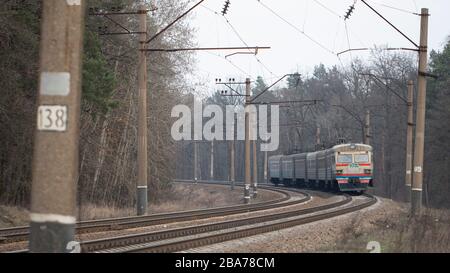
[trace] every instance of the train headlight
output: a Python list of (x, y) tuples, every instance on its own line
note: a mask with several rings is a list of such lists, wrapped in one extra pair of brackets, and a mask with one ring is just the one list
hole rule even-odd
[(372, 172), (372, 170), (370, 169), (365, 169), (364, 172), (366, 174), (371, 174)]
[(343, 174), (343, 170), (336, 170), (336, 174)]

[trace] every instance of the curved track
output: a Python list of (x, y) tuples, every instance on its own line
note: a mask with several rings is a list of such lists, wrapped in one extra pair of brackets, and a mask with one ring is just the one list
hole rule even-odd
[[(247, 218), (242, 220), (228, 221), (207, 225), (170, 230), (164, 232), (143, 234), (118, 238), (105, 239), (101, 241), (86, 242), (81, 248), (86, 251), (93, 250), (102, 244), (101, 248), (108, 248), (99, 252), (115, 253), (122, 252), (136, 253), (137, 252), (174, 252), (235, 239), (246, 237), (313, 222), (330, 218), (348, 213), (357, 211), (375, 204), (377, 200), (373, 196), (365, 195), (368, 199), (364, 202), (356, 205), (349, 205), (353, 199), (348, 195), (344, 200), (331, 204), (305, 209), (296, 210), (278, 214), (272, 214), (263, 216)], [(125, 246), (121, 247), (110, 248), (122, 244)], [(145, 239), (148, 243), (142, 243)]]
[[(145, 216), (139, 216), (116, 218), (78, 222), (76, 230), (77, 234), (115, 230), (143, 227), (176, 222), (180, 222), (228, 215), (276, 208), (289, 205), (293, 205), (308, 202), (311, 198), (309, 194), (301, 192), (305, 197), (294, 201), (288, 201), (291, 197), (289, 190), (276, 189), (272, 187), (261, 187), (261, 188), (281, 193), (283, 197), (268, 201), (244, 205), (238, 205), (214, 208), (158, 214), (154, 214)], [(29, 226), (12, 228), (0, 229), (0, 243), (9, 243), (27, 240), (29, 235)], [(224, 184), (222, 183), (204, 183), (207, 184)], [(183, 183), (188, 181), (178, 181)]]
[[(247, 216), (241, 219), (230, 220), (193, 226), (173, 228), (168, 230), (155, 231), (80, 242), (82, 252), (106, 252), (110, 253), (125, 252), (174, 252), (226, 241), (255, 235), (313, 222), (360, 210), (376, 203), (377, 199), (369, 195), (364, 195), (365, 201), (357, 203), (350, 195), (343, 195), (344, 199), (331, 203), (308, 208), (293, 206), (311, 200), (311, 195), (300, 190), (288, 188), (282, 190), (278, 188), (276, 190), (271, 187), (259, 187), (284, 193), (284, 197), (262, 203), (226, 207), (204, 210), (190, 211), (159, 215), (162, 219), (147, 220), (147, 224), (139, 224), (135, 217), (102, 220), (93, 222), (116, 221), (125, 221), (120, 224), (124, 228), (148, 226), (154, 224), (176, 222), (242, 213), (247, 212), (280, 208), (292, 208), (284, 212), (269, 212), (261, 216)], [(305, 197), (293, 201), (289, 201), (290, 196), (289, 192), (295, 192), (302, 193)], [(221, 183), (204, 181), (209, 184), (223, 184)], [(15, 253), (26, 252), (26, 250), (22, 250)], [(126, 219), (132, 219), (129, 223)], [(156, 217), (152, 215), (146, 217)]]

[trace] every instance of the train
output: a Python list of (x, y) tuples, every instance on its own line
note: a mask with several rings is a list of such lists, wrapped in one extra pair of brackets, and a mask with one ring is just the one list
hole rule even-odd
[(372, 148), (370, 145), (355, 143), (349, 143), (336, 145), (328, 149), (314, 152), (286, 155), (278, 155), (270, 156), (268, 160), (269, 178), (271, 183), (276, 185), (283, 184), (286, 186), (294, 186), (332, 191), (345, 192), (364, 193), (369, 187), (373, 187), (373, 173)]

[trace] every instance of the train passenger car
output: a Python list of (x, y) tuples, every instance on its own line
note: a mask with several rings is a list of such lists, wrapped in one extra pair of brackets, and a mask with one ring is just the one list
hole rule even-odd
[(313, 153), (307, 153), (306, 156), (307, 163), (306, 166), (307, 169), (306, 170), (307, 175), (306, 186), (313, 188), (315, 188), (316, 184), (317, 174), (316, 163), (317, 153), (315, 152), (311, 152)]
[(306, 185), (307, 177), (307, 166), (306, 168), (307, 162), (307, 155), (308, 154), (305, 153), (301, 154), (297, 154), (293, 155), (294, 167), (294, 174), (296, 182), (301, 187)]
[(268, 158), (268, 165), (270, 181), (276, 185), (283, 181), (282, 180), (281, 165), (281, 161), (280, 161), (283, 156), (281, 155), (275, 155), (277, 156), (272, 156)]
[(288, 186), (292, 185), (295, 180), (294, 165), (294, 155), (290, 155), (286, 156), (281, 157), (281, 172), (283, 176), (283, 184), (288, 185)]
[(326, 150), (316, 152), (297, 154), (285, 156), (281, 155), (269, 157), (269, 176), (271, 181), (276, 184), (282, 183), (288, 186), (294, 184), (301, 186), (331, 190), (332, 189), (341, 191), (364, 192), (372, 183), (372, 147), (364, 144), (341, 144)]

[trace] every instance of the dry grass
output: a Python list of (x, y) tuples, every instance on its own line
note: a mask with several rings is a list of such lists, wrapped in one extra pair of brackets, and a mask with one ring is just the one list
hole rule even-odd
[[(158, 201), (150, 204), (148, 209), (149, 213), (161, 213), (178, 211), (199, 209), (242, 204), (242, 196), (242, 189), (236, 188), (233, 192), (226, 187), (214, 185), (195, 184), (177, 184), (167, 190), (158, 197)], [(102, 206), (88, 204), (82, 206), (79, 211), (79, 218), (83, 220), (100, 219), (135, 215), (135, 208), (122, 208)], [(259, 191), (259, 195), (255, 202), (258, 202), (279, 197), (273, 193), (264, 191)]]
[(135, 209), (129, 208), (122, 208), (114, 207), (100, 206), (92, 204), (87, 204), (79, 207), (77, 216), (81, 221), (88, 220), (102, 219), (118, 217), (123, 217), (133, 215), (135, 214)]
[[(236, 188), (233, 192), (227, 187), (215, 185), (191, 184), (177, 184), (172, 187), (159, 196), (158, 202), (149, 204), (148, 213), (159, 213), (199, 209), (233, 205), (242, 204), (242, 188)], [(133, 207), (125, 207), (101, 206), (93, 204), (83, 204), (78, 208), (77, 215), (78, 219), (82, 220), (89, 220), (131, 216), (136, 215), (136, 209)], [(0, 207), (0, 228), (22, 225), (27, 225), (29, 221), (29, 210), (13, 207)], [(279, 197), (279, 194), (265, 191), (259, 191), (259, 197), (252, 202), (258, 202)]]
[(5, 206), (0, 206), (0, 228), (10, 227), (15, 226), (20, 226), (27, 225), (29, 221), (29, 214), (28, 210), (21, 208), (17, 207)]
[(383, 252), (394, 253), (446, 253), (450, 252), (450, 211), (427, 210), (414, 218), (405, 213), (400, 214), (396, 217), (380, 219), (370, 222), (370, 228), (363, 224), (363, 218), (359, 217), (347, 225), (343, 232), (343, 236), (338, 242), (335, 251), (346, 252), (367, 252), (366, 247), (369, 241), (376, 241), (380, 243)]

